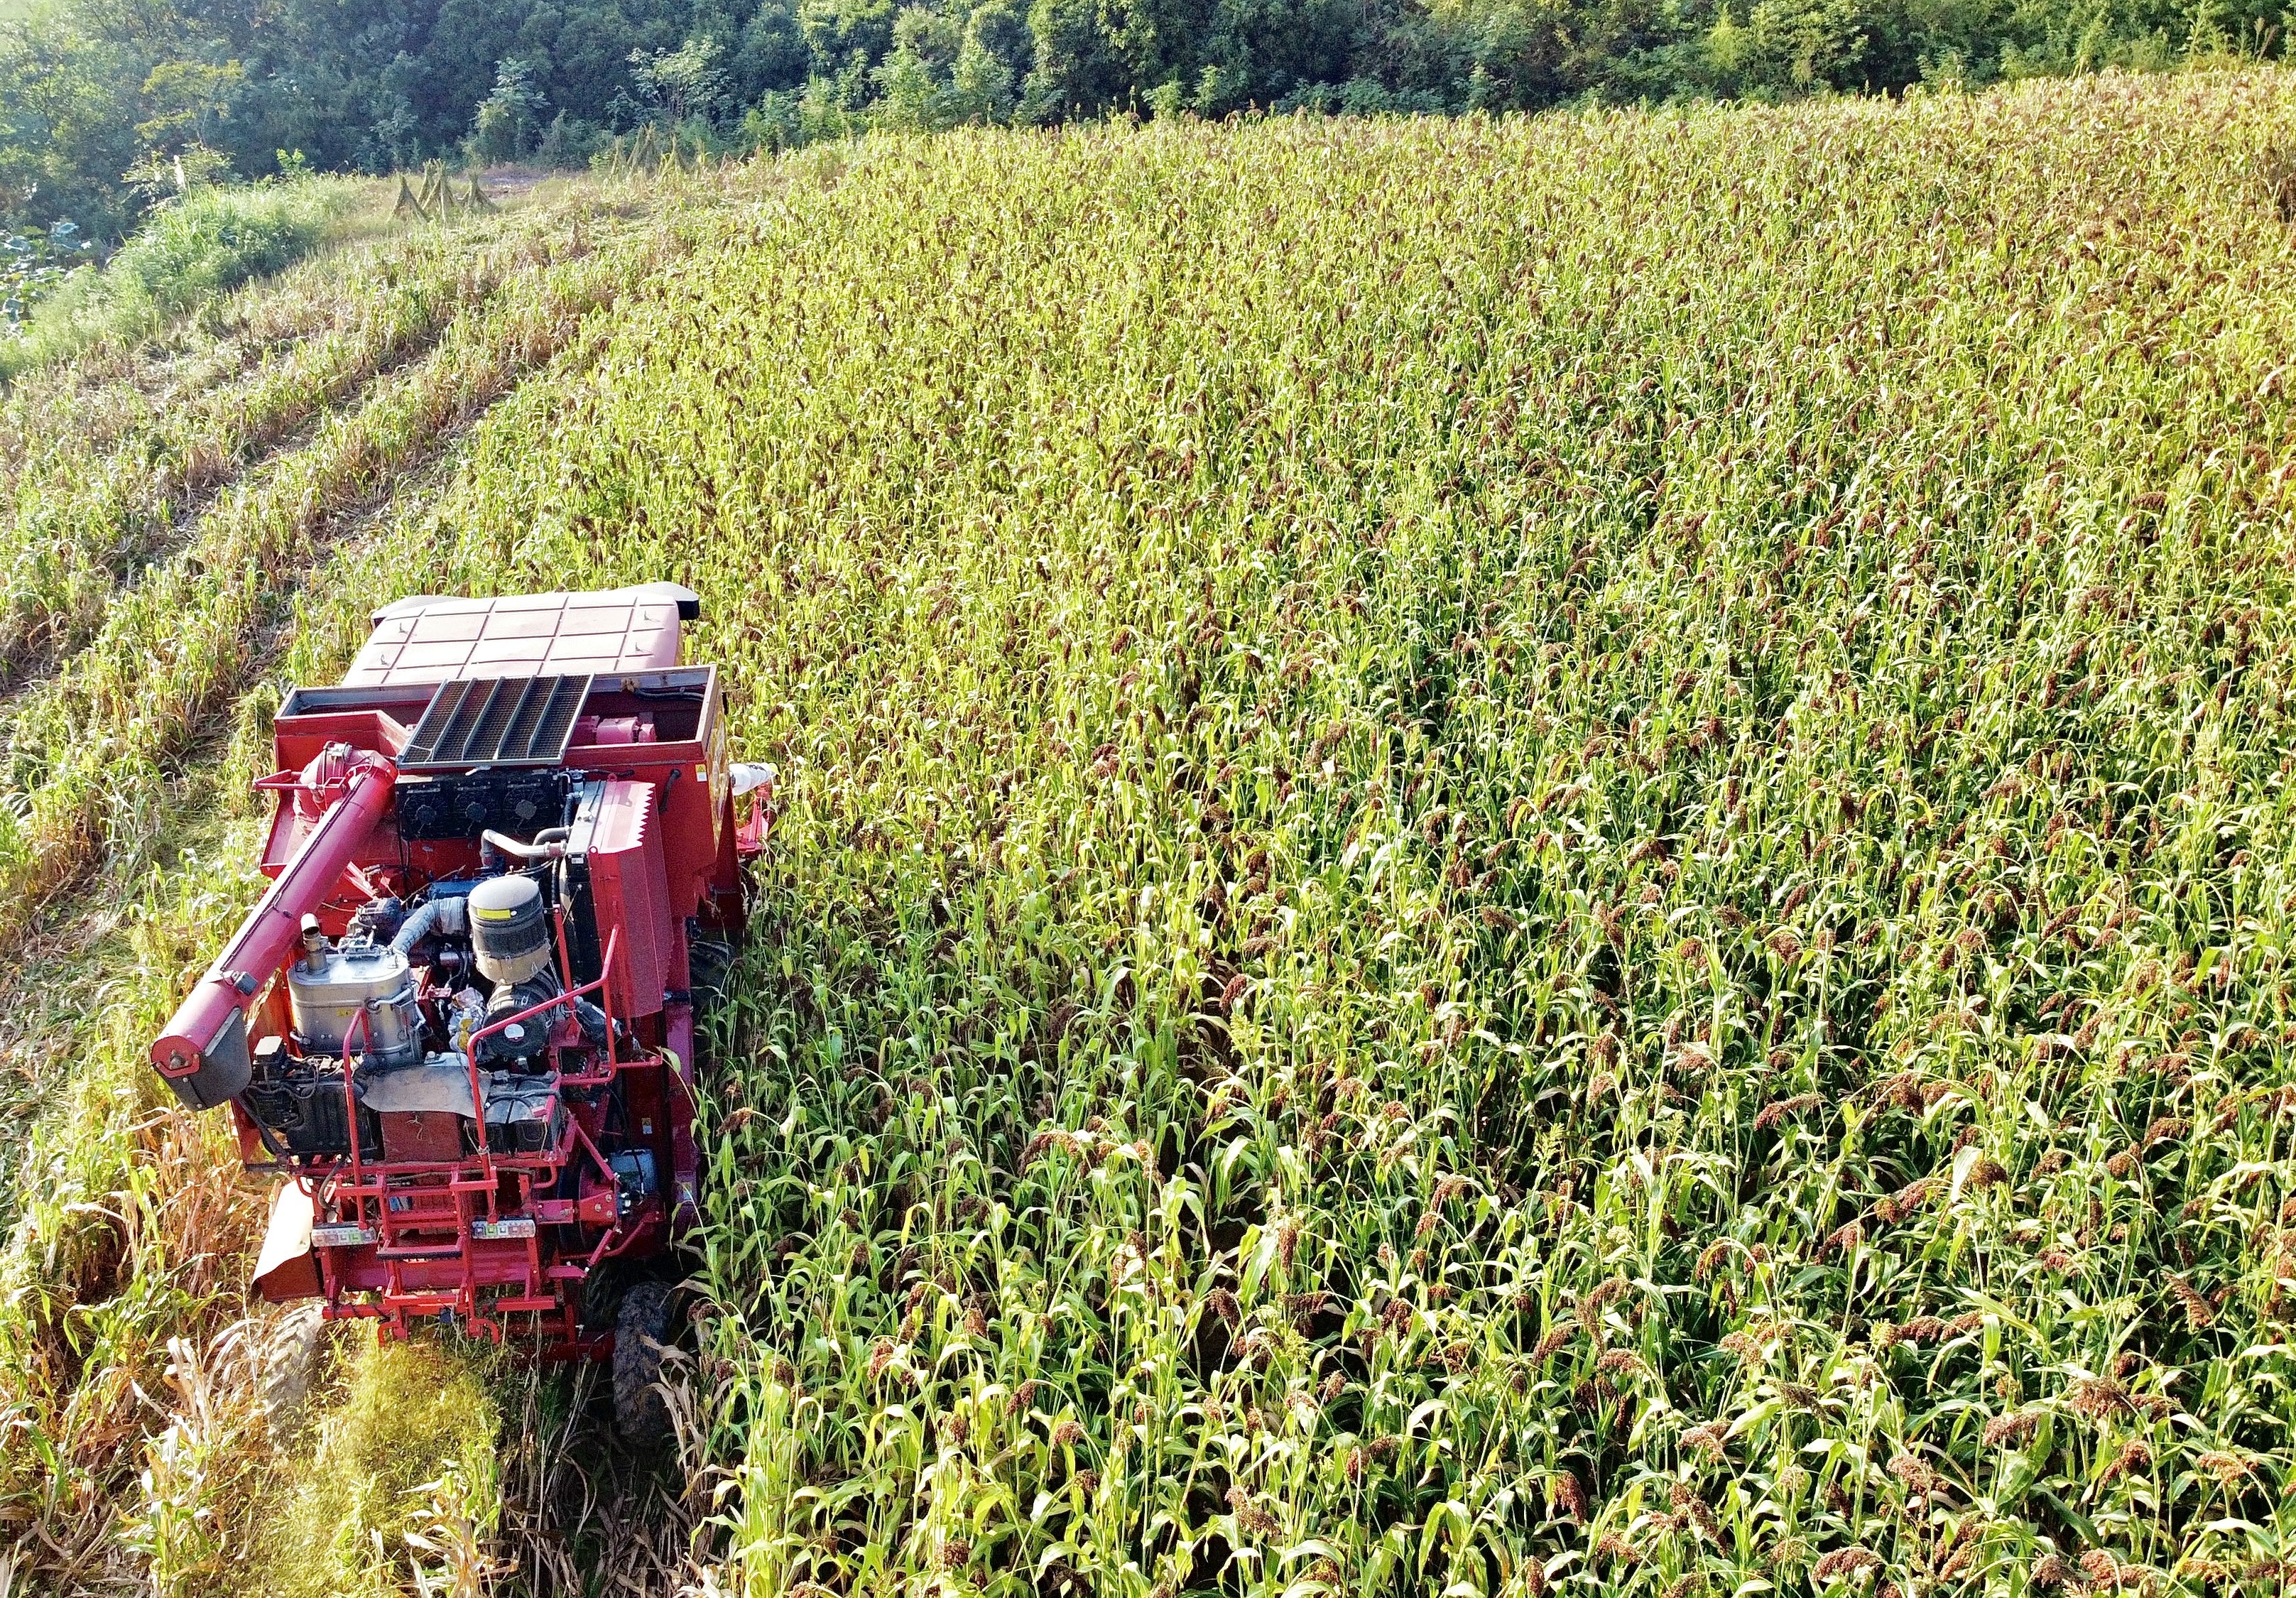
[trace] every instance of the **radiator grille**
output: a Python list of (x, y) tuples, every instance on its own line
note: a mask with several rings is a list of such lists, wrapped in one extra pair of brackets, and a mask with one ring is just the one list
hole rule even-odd
[(561, 764), (593, 679), (586, 675), (450, 680), (437, 689), (397, 763), (401, 771), (463, 769), (477, 766)]

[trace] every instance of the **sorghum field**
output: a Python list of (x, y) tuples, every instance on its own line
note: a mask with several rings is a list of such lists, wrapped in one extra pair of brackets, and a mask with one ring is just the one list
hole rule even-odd
[[(163, 1592), (1291, 1594), (2279, 1593), (2296, 1572), (2296, 861), (2290, 691), (2296, 670), (2296, 83), (2262, 72), (2030, 85), (1983, 96), (1491, 121), (1283, 121), (868, 141), (494, 221), (410, 275), (526, 227), (527, 256), (464, 271), (432, 352), (216, 473), (175, 557), (12, 580), (4, 932), (64, 997), (18, 1052), (50, 1074), (21, 1153), (0, 1326), (0, 1520), (33, 1587)], [(583, 1387), (451, 1342), (381, 1351), (344, 1332), (283, 1400), (291, 1319), (240, 1295), (260, 1196), (142, 1072), (142, 1037), (251, 891), (244, 783), (279, 683), (339, 671), (373, 604), (405, 592), (603, 586), (673, 576), (705, 596), (694, 649), (739, 684), (736, 746), (782, 766), (783, 803), (750, 944), (714, 1031), (711, 1183), (675, 1462), (615, 1461)]]

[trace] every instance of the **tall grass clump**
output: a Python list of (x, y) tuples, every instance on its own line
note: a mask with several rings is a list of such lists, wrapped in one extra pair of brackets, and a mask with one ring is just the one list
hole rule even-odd
[(209, 304), (248, 280), (280, 271), (315, 248), (360, 193), (354, 180), (313, 176), (259, 184), (199, 187), (156, 209), (102, 266), (77, 271), (40, 302), (20, 335), (0, 341), (0, 380), (103, 340), (134, 341), (175, 317)]
[(443, 1580), (432, 1591), (478, 1594), (487, 1563), (484, 1553), (499, 1506), (496, 1458), (501, 1417), (478, 1349), (422, 1344), (366, 1344), (348, 1357), (344, 1393), (316, 1428), (308, 1455), (287, 1468), (295, 1478), (275, 1531), (242, 1580), (255, 1580), (266, 1598), (388, 1598), (444, 1572), (461, 1571), (471, 1583)]

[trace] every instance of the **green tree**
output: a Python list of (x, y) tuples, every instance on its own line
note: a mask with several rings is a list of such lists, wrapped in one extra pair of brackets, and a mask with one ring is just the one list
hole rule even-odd
[(1005, 120), (1013, 111), (1016, 85), (1025, 70), (1026, 28), (1004, 0), (988, 0), (968, 17), (961, 45), (952, 68), (951, 108), (956, 122), (986, 124)]
[(148, 115), (136, 126), (136, 137), (149, 150), (178, 151), (190, 144), (211, 146), (220, 143), (221, 124), (230, 116), (233, 102), (245, 87), (245, 72), (242, 61), (234, 59), (217, 66), (202, 61), (170, 61), (151, 69), (139, 91)]
[(1362, 8), (1348, 0), (1216, 0), (1202, 53), (1205, 59), (1195, 83), (1194, 107), (1204, 115), (1219, 115), (1249, 104), (1268, 107), (1313, 85), (1344, 79), (1362, 38)]
[(811, 67), (811, 54), (791, 0), (764, 0), (742, 27), (726, 64), (732, 94), (744, 104), (754, 103), (765, 94), (793, 87), (803, 83)]
[(1122, 102), (1134, 83), (1103, 23), (1098, 0), (1033, 0), (1027, 16), (1034, 62), (1024, 84), (1016, 115), (1025, 122), (1046, 123), (1065, 117), (1101, 112)]
[(911, 4), (896, 19), (893, 51), (872, 75), (880, 94), (871, 116), (875, 125), (905, 131), (928, 131), (1002, 119), (1011, 112), (1016, 72), (1004, 54), (1021, 30), (1008, 9), (992, 0), (960, 24), (955, 17)]
[(1707, 45), (1718, 80), (1735, 93), (1763, 98), (1786, 98), (1833, 85), (1839, 68), (1858, 56), (1866, 43), (1854, 0), (1756, 0), (1745, 24), (1738, 25), (1726, 8), (1708, 36)]
[(521, 58), (511, 57), (497, 63), (496, 86), (478, 109), (471, 141), (472, 152), (482, 160), (497, 162), (513, 160), (527, 152), (541, 127), (541, 115), (547, 106), (546, 99), (535, 88), (533, 65)]
[(122, 177), (142, 152), (135, 130), (142, 118), (138, 90), (151, 66), (142, 52), (81, 26), (76, 12), (37, 13), (12, 27), (0, 64), (0, 193), (11, 228), (45, 227), (59, 220), (72, 219), (97, 237), (118, 237), (139, 209)]
[(797, 22), (810, 53), (814, 73), (832, 76), (857, 66), (865, 71), (883, 58), (892, 46), (895, 9), (891, 0), (800, 0)]
[(634, 50), (628, 58), (635, 84), (644, 102), (655, 110), (668, 125), (678, 127), (693, 118), (712, 119), (718, 112), (726, 92), (726, 75), (718, 64), (722, 52), (714, 39), (704, 37), (688, 39), (674, 50)]

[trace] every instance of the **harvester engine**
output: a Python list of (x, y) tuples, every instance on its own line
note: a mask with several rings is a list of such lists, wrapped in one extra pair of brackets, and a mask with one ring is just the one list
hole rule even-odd
[[(275, 721), (278, 773), (258, 784), (277, 796), (263, 865), (275, 881), (152, 1047), (154, 1066), (188, 1106), (230, 1109), (248, 1168), (283, 1176), (255, 1284), (268, 1299), (320, 1298), (329, 1317), (371, 1317), (388, 1336), (434, 1319), (500, 1339), (512, 1325), (532, 1326), (545, 1357), (613, 1356), (619, 1393), (641, 1393), (668, 1330), (661, 1259), (697, 1213), (693, 1113), (695, 966), (720, 963), (743, 918), (742, 863), (762, 846), (771, 770), (728, 761), (717, 672), (679, 663), (680, 623), (699, 613), (692, 593), (660, 583), (609, 593), (403, 601), (376, 614), (374, 632), (341, 685), (294, 690)], [(598, 1285), (631, 1282), (618, 1320), (602, 1320)], [(626, 1428), (659, 1428), (660, 1400), (642, 1398)]]

